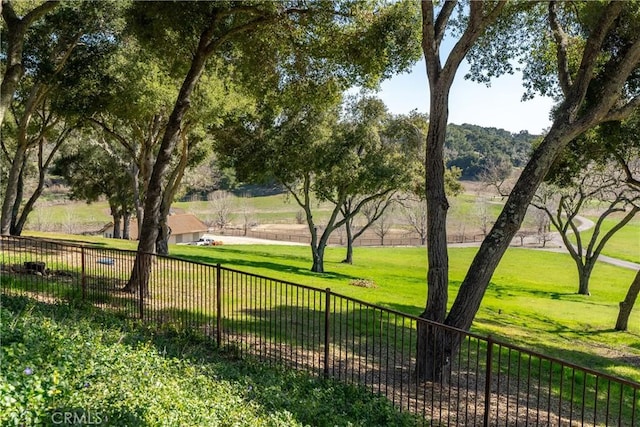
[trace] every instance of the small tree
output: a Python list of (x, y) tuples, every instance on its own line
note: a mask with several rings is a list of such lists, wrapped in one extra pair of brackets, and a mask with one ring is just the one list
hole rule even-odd
[(63, 177), (71, 189), (70, 195), (72, 199), (85, 201), (89, 203), (95, 202), (104, 196), (108, 201), (114, 225), (114, 238), (129, 238), (128, 223), (134, 210), (133, 195), (131, 188), (131, 178), (122, 164), (107, 151), (103, 150), (104, 144), (100, 144), (90, 138), (88, 141), (79, 142), (74, 146), (68, 147), (56, 161), (51, 169), (53, 174)]
[(418, 235), (420, 239), (421, 245), (425, 245), (427, 238), (427, 218), (426, 201), (414, 198), (402, 202), (402, 210), (405, 219), (413, 231), (415, 231)]
[(240, 198), (240, 205), (239, 210), (242, 221), (243, 231), (243, 235), (246, 236), (250, 228), (254, 226), (257, 222), (255, 210), (248, 200), (249, 196), (245, 194)]
[[(552, 184), (540, 187), (532, 204), (543, 212), (560, 235), (569, 253), (576, 264), (579, 276), (578, 294), (590, 296), (589, 283), (591, 273), (600, 254), (608, 241), (640, 211), (640, 192), (635, 191), (625, 183), (625, 174), (611, 162), (605, 166), (599, 166), (591, 163), (578, 177), (561, 180), (559, 184)], [(578, 217), (583, 207), (597, 203), (604, 207), (595, 224), (591, 238), (587, 241), (583, 241), (583, 235), (580, 231)], [(602, 234), (602, 225), (607, 218), (619, 213), (623, 216), (608, 232)], [(574, 235), (575, 245), (570, 239)]]
[(493, 218), (491, 218), (490, 212), (487, 199), (483, 196), (478, 196), (475, 202), (475, 216), (478, 222), (479, 228), (485, 238), (493, 223)]
[(231, 222), (230, 216), (232, 211), (233, 203), (233, 198), (230, 193), (222, 190), (221, 190), (208, 194), (208, 201), (209, 208), (213, 214), (213, 225), (223, 231)]
[(513, 184), (510, 180), (513, 170), (513, 166), (509, 160), (501, 156), (500, 158), (488, 160), (482, 170), (478, 175), (478, 179), (479, 181), (495, 188), (499, 196), (505, 198), (510, 192)]
[[(384, 211), (373, 224), (373, 230), (376, 235), (380, 238), (380, 245), (384, 247), (384, 240), (387, 235), (391, 231), (393, 224), (393, 207), (388, 208), (384, 210)], [(366, 209), (363, 212), (366, 217), (369, 212)]]

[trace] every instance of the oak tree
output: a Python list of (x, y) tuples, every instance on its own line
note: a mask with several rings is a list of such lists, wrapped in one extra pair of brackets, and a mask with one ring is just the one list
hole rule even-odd
[[(427, 197), (429, 213), (428, 259), (429, 264), (427, 304), (422, 317), (465, 330), (471, 326), (496, 267), (522, 223), (530, 202), (554, 161), (571, 140), (598, 124), (627, 117), (640, 103), (636, 81), (640, 57), (639, 4), (635, 2), (605, 2), (524, 4), (525, 15), (510, 14), (503, 2), (470, 2), (467, 8), (459, 9), (463, 17), (454, 21), (463, 24), (460, 35), (443, 65), (438, 51), (458, 2), (448, 1), (437, 7), (426, 0), (423, 4), (423, 44), (430, 87), (430, 134), (427, 138)], [(448, 311), (448, 259), (446, 245), (446, 213), (448, 205), (444, 191), (442, 142), (445, 131), (448, 103), (448, 91), (458, 66), (474, 45), (484, 52), (477, 52), (471, 68), (479, 79), (487, 79), (512, 66), (508, 60), (509, 46), (517, 45), (513, 40), (524, 40), (533, 53), (521, 58), (526, 63), (525, 74), (530, 90), (555, 94), (559, 102), (554, 111), (553, 124), (523, 170), (493, 227), (482, 243), (461, 285), (455, 300)], [(451, 335), (428, 328), (421, 328), (418, 342), (418, 374), (422, 379), (442, 380), (443, 369), (457, 348), (457, 342)], [(520, 25), (503, 26), (499, 17), (506, 17)], [(494, 22), (500, 25), (493, 26), (479, 44), (482, 33)]]

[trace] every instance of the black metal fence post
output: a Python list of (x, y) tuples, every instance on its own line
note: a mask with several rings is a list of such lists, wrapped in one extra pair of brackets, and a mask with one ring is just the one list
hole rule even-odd
[(221, 276), (221, 266), (219, 262), (216, 266), (216, 338), (217, 346), (220, 347), (221, 345), (222, 333), (221, 335), (222, 319), (222, 298), (221, 293), (222, 289)]
[(325, 300), (325, 311), (324, 334), (324, 377), (328, 379), (329, 373), (329, 341), (330, 325), (330, 309), (331, 289), (326, 287)]
[(82, 300), (85, 301), (86, 299), (86, 267), (85, 269), (86, 261), (85, 248), (83, 245), (81, 248), (81, 278), (82, 296)]
[(488, 335), (487, 340), (487, 344), (485, 385), (485, 389), (484, 414), (483, 418), (484, 426), (489, 426), (490, 403), (491, 393), (492, 372), (493, 356), (493, 345), (494, 345), (492, 337)]
[[(141, 320), (145, 319), (144, 318), (144, 296), (145, 288), (149, 288), (150, 277), (144, 277), (142, 276), (143, 272), (138, 271), (138, 275), (139, 305), (139, 315)], [(140, 253), (139, 256), (141, 257), (142, 261), (138, 267), (139, 268), (147, 268), (146, 265), (147, 261), (149, 264), (153, 261), (147, 258), (149, 255), (144, 253)], [(147, 282), (146, 286), (143, 286), (145, 279)], [(150, 276), (150, 271), (148, 275)]]

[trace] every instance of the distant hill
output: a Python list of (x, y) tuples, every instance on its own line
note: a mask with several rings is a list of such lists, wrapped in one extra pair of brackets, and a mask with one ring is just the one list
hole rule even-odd
[(445, 156), (448, 167), (457, 166), (462, 170), (462, 179), (475, 179), (485, 168), (491, 162), (499, 163), (505, 160), (515, 167), (524, 166), (530, 155), (533, 142), (541, 135), (533, 135), (525, 131), (514, 134), (506, 130), (489, 127), (489, 128), (468, 124), (457, 125), (449, 124), (447, 130), (447, 137), (445, 143)]

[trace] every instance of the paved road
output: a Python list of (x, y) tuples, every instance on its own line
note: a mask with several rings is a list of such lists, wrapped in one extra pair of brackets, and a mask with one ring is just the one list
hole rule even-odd
[(306, 244), (295, 242), (274, 240), (253, 238), (247, 237), (236, 236), (222, 235), (213, 234), (209, 233), (204, 235), (203, 238), (210, 238), (216, 241), (220, 241), (224, 244), (249, 244), (282, 245), (286, 245), (309, 246)]

